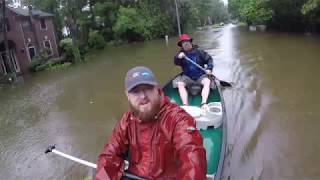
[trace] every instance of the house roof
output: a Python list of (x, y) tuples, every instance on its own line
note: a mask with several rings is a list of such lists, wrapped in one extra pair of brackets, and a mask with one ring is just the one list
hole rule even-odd
[[(28, 9), (24, 9), (19, 7), (18, 8), (14, 8), (8, 7), (10, 10), (19, 15), (24, 16), (29, 16), (29, 11)], [(32, 11), (33, 16), (44, 17), (52, 17), (53, 15), (54, 14), (47, 13), (40, 10), (32, 10)]]

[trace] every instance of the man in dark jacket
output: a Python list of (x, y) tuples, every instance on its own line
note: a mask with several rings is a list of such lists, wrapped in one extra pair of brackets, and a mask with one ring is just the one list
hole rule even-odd
[(194, 119), (177, 105), (170, 102), (161, 89), (156, 81), (152, 72), (147, 68), (139, 66), (128, 71), (125, 80), (125, 92), (129, 102), (130, 110), (123, 115), (121, 120), (116, 125), (109, 141), (105, 146), (103, 151), (98, 158), (96, 174), (96, 179), (101, 180), (110, 179), (115, 180), (120, 179), (124, 172), (124, 157), (127, 152), (129, 155), (129, 166), (128, 171), (131, 173), (147, 179), (173, 179), (202, 180), (206, 178), (206, 156), (202, 138), (196, 127)]
[[(178, 88), (181, 100), (184, 105), (188, 105), (188, 95), (186, 87), (193, 83), (198, 83), (204, 85), (201, 93), (202, 99), (201, 107), (206, 107), (202, 105), (206, 105), (210, 90), (210, 84), (211, 82), (207, 75), (212, 73), (213, 65), (213, 61), (211, 56), (204, 51), (198, 48), (198, 46), (192, 44), (192, 39), (186, 34), (182, 34), (179, 38), (178, 46), (182, 47), (181, 48), (177, 55), (174, 58), (174, 65), (181, 66), (183, 73), (179, 76), (173, 81), (173, 87)], [(196, 63), (203, 67), (206, 63), (206, 72), (196, 66), (184, 58), (187, 57)]]

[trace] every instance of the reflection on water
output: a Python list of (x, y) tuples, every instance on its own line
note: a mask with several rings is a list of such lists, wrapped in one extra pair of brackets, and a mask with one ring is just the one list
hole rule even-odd
[[(320, 89), (317, 77), (320, 53), (319, 37), (279, 33), (248, 32), (245, 28), (228, 25), (220, 31), (209, 30), (193, 33), (194, 42), (213, 56), (215, 67), (214, 72), (220, 79), (235, 82), (235, 87), (223, 89), (227, 107), (228, 121), (228, 142), (224, 176), (231, 179), (316, 179), (319, 175), (318, 165), (320, 161), (318, 154), (320, 146), (317, 140), (320, 114), (318, 110), (320, 97), (317, 93)], [(173, 56), (178, 49), (176, 45), (176, 38), (170, 38), (167, 45), (163, 39), (144, 43), (137, 43), (115, 47), (110, 47), (99, 53), (91, 54), (88, 63), (57, 72), (47, 72), (39, 73), (30, 78), (26, 78), (25, 83), (0, 89), (0, 179), (80, 179), (92, 173), (91, 169), (52, 154), (44, 155), (47, 146), (55, 144), (60, 151), (94, 162), (107, 139), (115, 123), (127, 108), (127, 103), (124, 95), (123, 80), (126, 71), (134, 65), (144, 65), (150, 67), (155, 73), (161, 84), (164, 84), (181, 69), (174, 66), (172, 60)]]
[(316, 153), (320, 146), (317, 142), (318, 133), (317, 128), (320, 124), (316, 120), (320, 118), (318, 110), (319, 106), (317, 102), (320, 96), (316, 93), (320, 88), (320, 84), (316, 82), (318, 68), (320, 64), (319, 59), (320, 52), (319, 37), (310, 37), (302, 35), (279, 33), (269, 33), (249, 32), (243, 28), (228, 26), (225, 30), (223, 37), (219, 39), (219, 45), (225, 48), (220, 57), (229, 62), (229, 67), (232, 79), (236, 82), (238, 88), (225, 90), (224, 94), (227, 104), (228, 118), (228, 153), (224, 176), (234, 179), (318, 179), (319, 175), (318, 165), (320, 158)]

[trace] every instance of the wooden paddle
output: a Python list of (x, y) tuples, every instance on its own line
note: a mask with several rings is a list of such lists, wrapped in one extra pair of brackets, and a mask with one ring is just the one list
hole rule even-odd
[(221, 86), (228, 87), (232, 87), (232, 84), (229, 82), (224, 81), (219, 79), (215, 76), (212, 74), (208, 74), (205, 69), (195, 62), (190, 59), (190, 58), (185, 55), (184, 58), (191, 63), (199, 68), (204, 71), (207, 75), (212, 76), (212, 78), (218, 80)]

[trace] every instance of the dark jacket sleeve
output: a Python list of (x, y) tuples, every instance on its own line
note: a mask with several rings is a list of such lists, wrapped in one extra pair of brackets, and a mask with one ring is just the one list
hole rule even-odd
[(175, 116), (181, 118), (176, 125), (173, 136), (173, 140), (176, 148), (177, 149), (180, 162), (180, 168), (178, 172), (177, 179), (189, 180), (193, 179), (202, 180), (206, 179), (206, 171), (207, 167), (206, 156), (205, 150), (203, 146), (203, 141), (202, 137), (199, 132), (196, 128), (195, 122), (191, 116), (187, 115)]
[(96, 180), (117, 180), (121, 178), (124, 172), (124, 161), (123, 156), (126, 151), (127, 153), (128, 147), (128, 140), (126, 131), (127, 127), (128, 126), (126, 122), (127, 117), (128, 116), (124, 115), (121, 120), (117, 123), (110, 138), (108, 143), (105, 146), (103, 151), (99, 156), (97, 162), (96, 176)]
[(178, 58), (178, 56), (181, 51), (179, 51), (174, 57), (174, 64), (178, 66), (183, 66), (184, 61), (184, 57), (183, 59)]
[(207, 64), (207, 69), (211, 70), (212, 72), (213, 66), (213, 60), (211, 56), (206, 52), (204, 50), (200, 50), (199, 48), (199, 52), (201, 57), (204, 61), (204, 64)]

